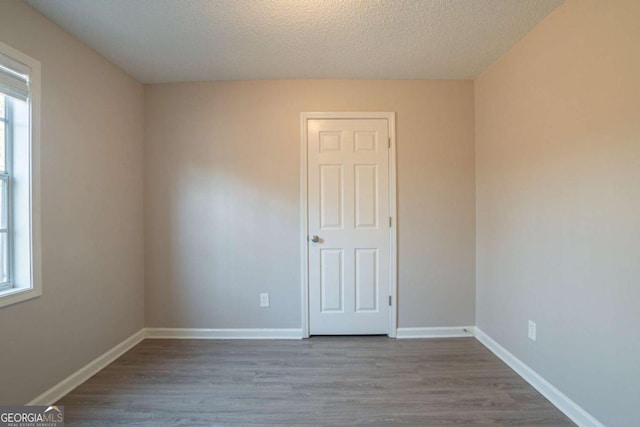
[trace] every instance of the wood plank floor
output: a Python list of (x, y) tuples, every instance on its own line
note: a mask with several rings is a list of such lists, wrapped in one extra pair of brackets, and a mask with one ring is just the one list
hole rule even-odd
[(303, 341), (211, 340), (145, 340), (57, 403), (65, 406), (66, 425), (147, 425), (152, 426), (195, 425), (296, 425), (331, 426), (354, 425), (468, 426), (479, 425), (565, 426), (574, 424), (509, 368), (473, 338), (414, 340), (395, 340), (384, 337), (314, 337)]

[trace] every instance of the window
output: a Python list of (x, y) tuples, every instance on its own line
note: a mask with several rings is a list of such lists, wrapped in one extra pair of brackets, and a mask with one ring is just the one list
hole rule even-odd
[(38, 130), (40, 78), (40, 66), (39, 62), (16, 50), (0, 42), (0, 307), (12, 304), (39, 296), (42, 292), (40, 272), (39, 178), (39, 140)]

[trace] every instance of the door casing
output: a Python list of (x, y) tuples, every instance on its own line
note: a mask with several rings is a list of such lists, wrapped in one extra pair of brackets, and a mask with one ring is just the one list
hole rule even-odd
[(389, 316), (388, 337), (396, 338), (397, 327), (397, 211), (396, 188), (396, 153), (395, 112), (302, 112), (301, 117), (301, 217), (301, 279), (302, 285), (301, 294), (302, 332), (304, 339), (309, 337), (309, 272), (308, 229), (308, 120), (317, 119), (386, 119), (388, 124), (390, 141), (389, 156), (389, 210), (392, 220), (389, 229), (390, 237), (389, 258), (389, 291), (391, 298), (391, 304), (389, 308)]

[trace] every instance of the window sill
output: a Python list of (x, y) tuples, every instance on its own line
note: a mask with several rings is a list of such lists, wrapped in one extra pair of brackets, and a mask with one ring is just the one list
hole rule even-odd
[(21, 302), (41, 296), (42, 293), (41, 290), (32, 288), (11, 288), (0, 291), (0, 307), (3, 307)]

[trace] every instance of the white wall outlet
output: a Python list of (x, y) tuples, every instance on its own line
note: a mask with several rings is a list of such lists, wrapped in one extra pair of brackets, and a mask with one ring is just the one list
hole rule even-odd
[(534, 341), (536, 341), (536, 323), (530, 320), (528, 322), (528, 338)]
[(260, 307), (269, 307), (270, 303), (269, 302), (269, 294), (267, 293), (261, 293), (260, 296)]

